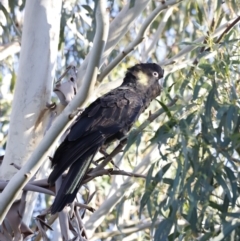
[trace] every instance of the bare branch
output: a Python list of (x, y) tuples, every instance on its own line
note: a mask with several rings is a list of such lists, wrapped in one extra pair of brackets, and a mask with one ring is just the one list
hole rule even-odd
[(89, 240), (90, 241), (98, 241), (96, 240), (112, 237), (123, 234), (127, 235), (138, 232), (140, 231), (151, 227), (154, 226), (156, 227), (162, 220), (158, 220), (154, 222), (154, 225), (152, 221), (153, 220), (148, 220), (147, 222), (135, 224), (134, 227), (126, 227), (121, 229), (121, 231), (118, 230), (116, 231), (109, 232), (95, 233), (94, 237)]
[(84, 184), (87, 183), (93, 179), (100, 176), (107, 175), (117, 175), (133, 177), (139, 178), (146, 178), (146, 176), (144, 175), (134, 173), (130, 172), (128, 172), (121, 170), (114, 170), (111, 168), (107, 169), (96, 170), (96, 172), (94, 168), (90, 173), (88, 173), (86, 178), (85, 178), (83, 182)]
[[(54, 195), (53, 196), (56, 194), (48, 189), (40, 187), (39, 186), (28, 183), (29, 184), (26, 184), (22, 190), (27, 191), (31, 191), (35, 192), (42, 193), (50, 195)], [(7, 186), (8, 182), (9, 181), (0, 181), (0, 190), (2, 190)]]
[(20, 43), (17, 41), (11, 43), (10, 44), (2, 45), (0, 47), (0, 61), (1, 61), (8, 57), (9, 56), (17, 53), (20, 52), (21, 46), (20, 48)]
[(80, 232), (79, 236), (81, 237), (85, 236), (88, 241), (88, 239), (87, 235), (82, 219), (78, 210), (79, 209), (75, 207), (75, 211), (74, 213), (77, 219), (78, 224), (79, 226)]
[(126, 143), (126, 138), (124, 142), (120, 142), (118, 146), (113, 150), (111, 154), (107, 156), (101, 164), (95, 168), (95, 171), (101, 170), (111, 161), (114, 156), (115, 156), (120, 152), (121, 152), (123, 147)]
[(85, 204), (77, 202), (75, 202), (75, 206), (85, 209), (86, 209), (91, 212), (94, 212), (95, 210), (95, 209)]

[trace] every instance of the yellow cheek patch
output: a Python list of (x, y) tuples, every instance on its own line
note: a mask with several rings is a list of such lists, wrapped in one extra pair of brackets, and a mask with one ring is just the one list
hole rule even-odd
[(135, 73), (137, 78), (138, 78), (138, 83), (139, 81), (142, 85), (147, 86), (149, 82), (149, 78), (148, 75), (141, 71), (139, 71)]

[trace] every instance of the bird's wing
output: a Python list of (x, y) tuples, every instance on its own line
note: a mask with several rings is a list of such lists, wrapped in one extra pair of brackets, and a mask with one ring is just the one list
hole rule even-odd
[(137, 119), (140, 114), (143, 110), (142, 96), (140, 96), (135, 92), (131, 90), (119, 87), (98, 99), (89, 106), (82, 114), (77, 121), (73, 126), (68, 136), (68, 140), (73, 141), (81, 138), (86, 135), (90, 132), (95, 131), (100, 131), (105, 135), (111, 136), (115, 134), (123, 129), (129, 129), (132, 125)]
[[(98, 146), (102, 146), (107, 141), (121, 137), (121, 133), (126, 133), (138, 117), (142, 110), (142, 100), (134, 92), (127, 89), (116, 89), (98, 99), (89, 106), (81, 115), (71, 129), (67, 137), (61, 144), (56, 151), (52, 160), (52, 165), (54, 169), (50, 175), (48, 180), (50, 184), (54, 184), (57, 178), (69, 167), (76, 161), (82, 157), (86, 152)], [(81, 159), (81, 163), (85, 161)]]

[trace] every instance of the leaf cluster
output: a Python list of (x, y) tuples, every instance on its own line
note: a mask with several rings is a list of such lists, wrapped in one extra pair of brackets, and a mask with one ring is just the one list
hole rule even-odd
[[(240, 110), (238, 80), (239, 50), (235, 48), (236, 42), (227, 36), (219, 47), (217, 55), (209, 60), (201, 60), (193, 71), (189, 68), (173, 75), (182, 77), (176, 83), (179, 89), (179, 94), (182, 98), (182, 102), (175, 106), (173, 116), (168, 116), (169, 120), (159, 127), (155, 135), (151, 140), (151, 144), (158, 144), (159, 150), (159, 160), (151, 165), (147, 178), (145, 189), (140, 205), (140, 216), (148, 216), (152, 219), (153, 223), (162, 220), (156, 229), (152, 229), (154, 240), (207, 240), (214, 237), (218, 240), (230, 240), (230, 233), (235, 240), (239, 239), (240, 224), (236, 219), (239, 215), (239, 196), (240, 192), (239, 177)], [(190, 101), (183, 98), (189, 98), (190, 94)]]

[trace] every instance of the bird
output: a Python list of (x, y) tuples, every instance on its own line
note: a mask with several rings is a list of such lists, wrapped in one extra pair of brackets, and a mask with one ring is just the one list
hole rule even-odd
[(151, 101), (161, 94), (161, 86), (159, 82), (164, 76), (164, 71), (157, 63), (139, 63), (127, 69), (125, 76), (121, 85), (105, 94), (97, 99), (86, 108), (76, 120), (64, 140), (56, 150), (51, 160), (53, 169), (48, 178), (49, 185), (53, 185), (60, 176), (68, 169), (69, 169), (57, 193), (54, 201), (50, 209), (52, 214), (62, 211), (64, 207), (73, 202), (82, 184), (82, 182), (94, 157), (102, 147), (104, 147), (116, 140), (122, 140), (127, 134), (133, 125), (138, 119), (140, 115), (149, 105)]

